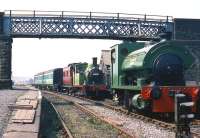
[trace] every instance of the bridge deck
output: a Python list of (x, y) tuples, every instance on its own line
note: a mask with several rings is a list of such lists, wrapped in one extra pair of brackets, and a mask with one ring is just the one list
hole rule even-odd
[(57, 12), (35, 11), (5, 11), (4, 18), (4, 33), (13, 37), (32, 37), (41, 38), (45, 37), (52, 38), (81, 38), (104, 39), (109, 39), (124, 40), (128, 39), (133, 40), (142, 40), (157, 39), (160, 34), (173, 31), (173, 18), (170, 16), (160, 16), (152, 15), (132, 14), (114, 13), (86, 12), (71, 12), (67, 11)]

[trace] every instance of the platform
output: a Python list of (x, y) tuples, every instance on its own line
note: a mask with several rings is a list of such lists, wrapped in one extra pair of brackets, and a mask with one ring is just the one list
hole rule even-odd
[(39, 134), (40, 121), (41, 109), (41, 94), (39, 91), (35, 90), (28, 90), (28, 92), (22, 96), (20, 96), (17, 100), (15, 104), (9, 105), (9, 107), (12, 111), (13, 109), (12, 115), (9, 121), (8, 125), (4, 134), (3, 133), (3, 138), (37, 138)]

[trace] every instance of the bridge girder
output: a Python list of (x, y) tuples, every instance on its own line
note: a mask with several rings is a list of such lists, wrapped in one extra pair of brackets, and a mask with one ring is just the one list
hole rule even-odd
[(37, 15), (34, 11), (34, 15), (27, 14), (21, 15), (23, 14), (14, 14), (10, 12), (10, 14), (5, 14), (4, 19), (4, 33), (14, 38), (20, 37), (37, 38), (80, 38), (99, 39), (103, 39), (126, 40), (149, 40), (158, 39), (160, 34), (165, 33), (172, 33), (173, 29), (173, 21), (169, 20), (168, 16), (164, 17), (162, 16), (156, 19), (152, 18), (147, 18), (150, 16), (144, 15), (139, 15), (143, 17), (138, 18), (134, 17), (135, 15), (129, 17), (123, 16), (121, 17), (119, 13), (117, 16), (104, 16), (104, 14), (100, 16), (92, 16), (92, 12), (88, 15), (76, 16), (78, 15), (63, 15), (63, 12), (60, 16), (46, 15)]

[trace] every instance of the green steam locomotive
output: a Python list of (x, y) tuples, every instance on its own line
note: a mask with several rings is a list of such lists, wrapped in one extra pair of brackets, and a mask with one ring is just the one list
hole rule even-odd
[[(114, 45), (111, 49), (111, 80), (112, 90), (114, 97), (118, 102), (131, 110), (133, 109), (141, 111), (149, 111), (157, 113), (167, 113), (174, 112), (174, 94), (179, 93), (183, 93), (192, 100), (195, 104), (193, 111), (196, 112), (199, 100), (199, 87), (196, 85), (186, 85), (185, 72), (193, 65), (195, 60), (193, 56), (187, 48), (187, 46), (193, 45), (191, 41), (171, 41), (164, 40), (157, 42), (124, 42), (118, 45)], [(200, 46), (200, 43), (197, 44)]]

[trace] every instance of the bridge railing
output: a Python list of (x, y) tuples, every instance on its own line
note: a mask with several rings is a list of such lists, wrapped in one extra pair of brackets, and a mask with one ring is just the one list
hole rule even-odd
[(131, 20), (148, 21), (167, 22), (173, 22), (173, 17), (171, 16), (154, 15), (140, 14), (136, 14), (118, 13), (100, 12), (88, 12), (70, 11), (41, 11), (23, 10), (7, 10), (3, 13), (5, 13), (5, 16), (16, 17), (16, 16), (19, 17), (19, 16), (24, 17), (65, 17), (63, 18), (70, 17), (83, 18), (108, 19), (114, 19)]
[(67, 37), (78, 38), (104, 39), (129, 40), (147, 40), (158, 39), (160, 34), (173, 32), (173, 17), (169, 16), (152, 15), (138, 14), (114, 13), (96, 12), (89, 12), (67, 11), (24, 11), (8, 10), (4, 12), (4, 33), (13, 37), (36, 37), (43, 38), (41, 37), (56, 38), (63, 38)]

